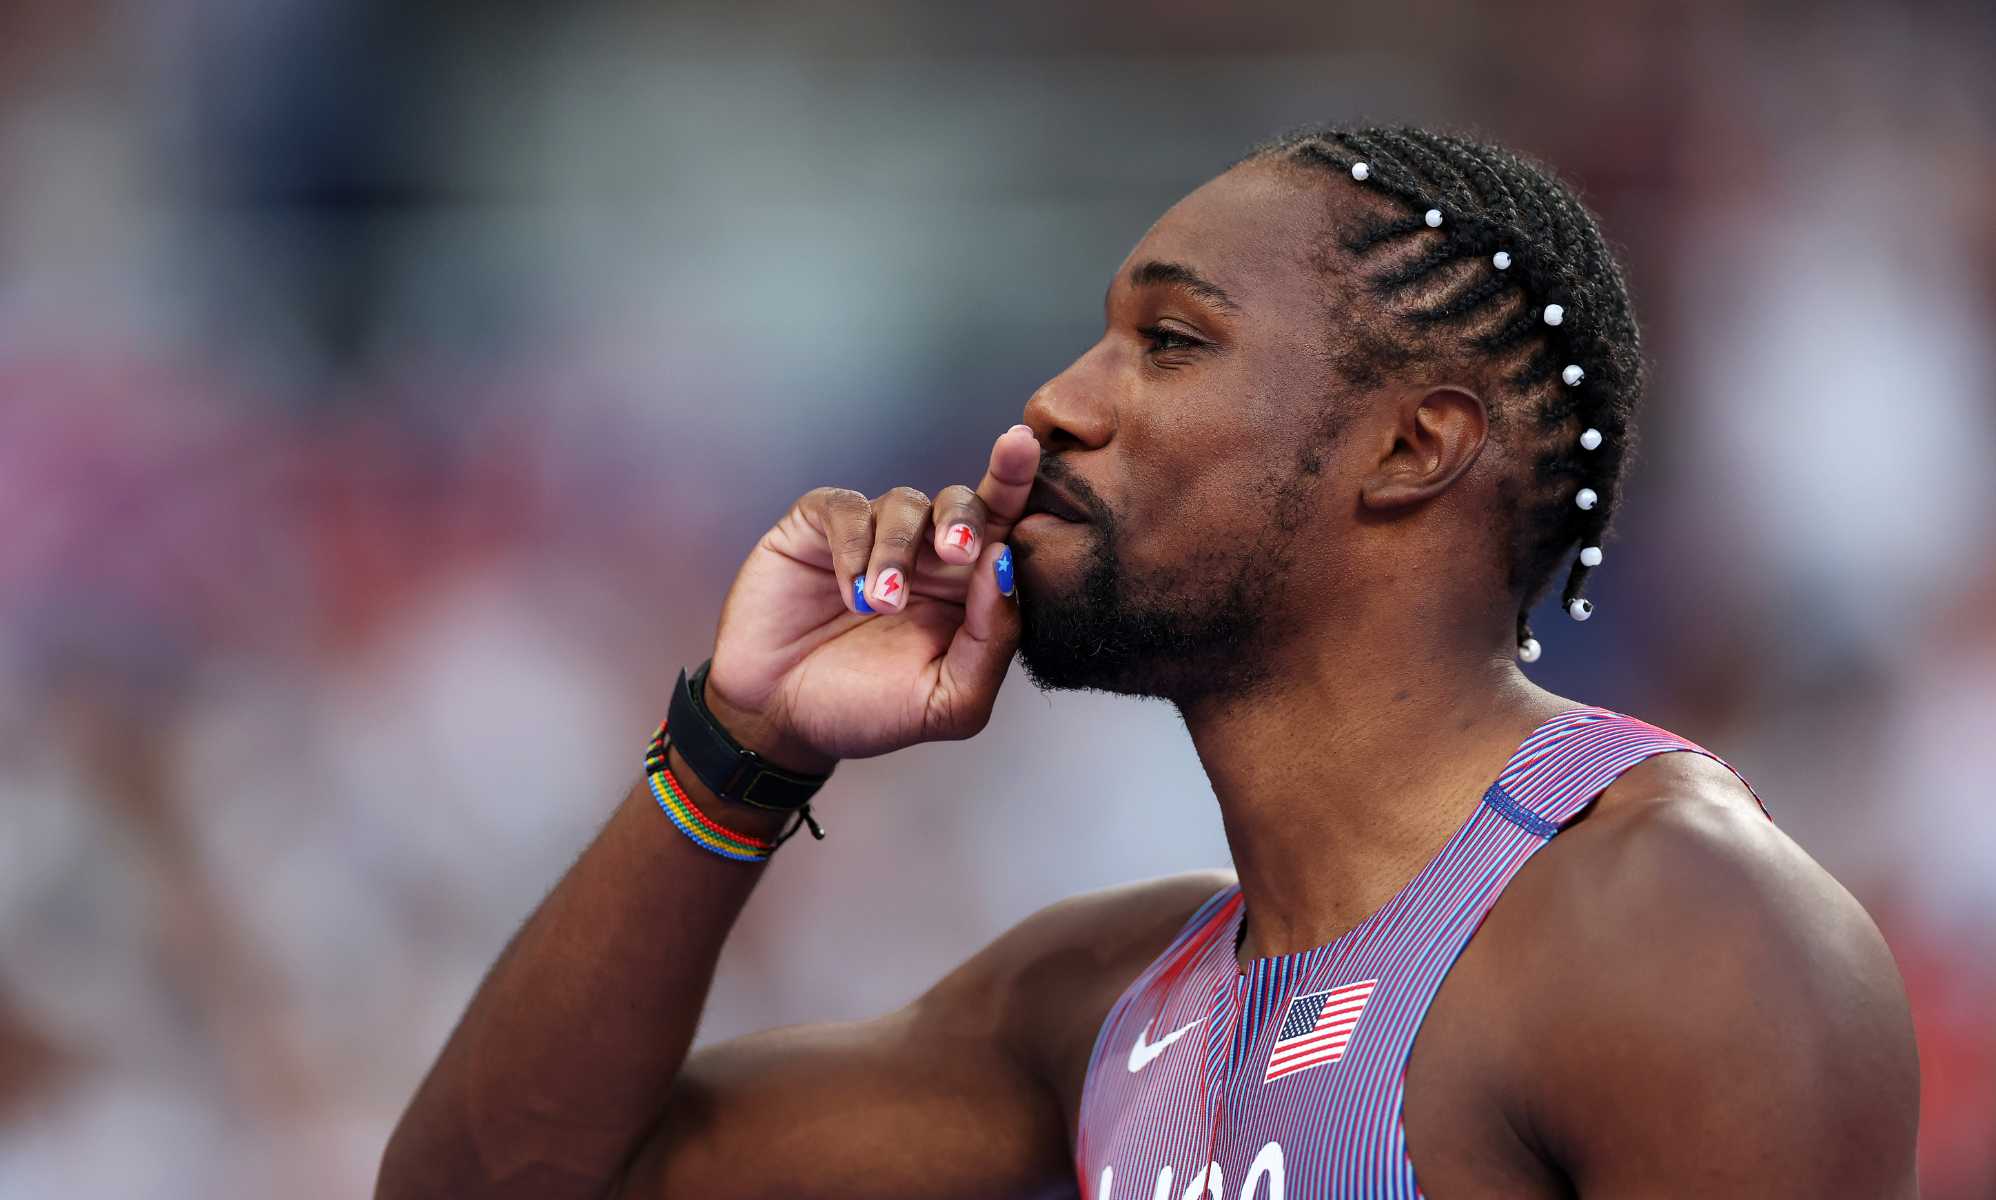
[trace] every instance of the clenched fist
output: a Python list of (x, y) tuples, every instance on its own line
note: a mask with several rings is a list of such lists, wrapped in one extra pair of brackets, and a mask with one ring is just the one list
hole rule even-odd
[(933, 500), (915, 488), (899, 487), (871, 500), (850, 489), (820, 488), (802, 496), (759, 542), (740, 570), (725, 601), (704, 699), (737, 740), (786, 768), (818, 774), (842, 758), (873, 756), (924, 741), (969, 737), (984, 727), (1020, 636), (1009, 549), (1002, 541), (1021, 517), (1037, 471), (1040, 449), (1030, 428), (1019, 424), (998, 438), (979, 486), (952, 485)]

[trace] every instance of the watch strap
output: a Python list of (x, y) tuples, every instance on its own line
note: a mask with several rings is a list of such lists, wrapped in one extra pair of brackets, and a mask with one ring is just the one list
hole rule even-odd
[(779, 768), (754, 751), (741, 746), (713, 716), (704, 703), (704, 686), (712, 663), (709, 658), (689, 676), (683, 669), (678, 676), (668, 711), (667, 728), (670, 741), (695, 776), (720, 799), (770, 810), (797, 811), (804, 808), (830, 775), (804, 775)]

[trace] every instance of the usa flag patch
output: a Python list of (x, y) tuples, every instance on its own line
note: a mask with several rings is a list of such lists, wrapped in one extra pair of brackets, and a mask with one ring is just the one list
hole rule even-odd
[(1294, 999), (1289, 1006), (1272, 1049), (1264, 1080), (1268, 1082), (1287, 1074), (1339, 1061), (1364, 1007), (1378, 980), (1374, 979)]

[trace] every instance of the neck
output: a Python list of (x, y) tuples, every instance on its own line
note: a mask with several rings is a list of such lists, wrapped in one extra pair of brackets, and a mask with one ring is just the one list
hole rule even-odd
[(1250, 919), (1241, 951), (1242, 960), (1325, 945), (1360, 922), (1415, 876), (1471, 813), (1520, 741), (1543, 720), (1572, 705), (1529, 683), (1506, 654), (1467, 648), (1408, 657), (1407, 642), (1380, 637), (1369, 644), (1397, 647), (1390, 661), (1364, 662), (1346, 646), (1333, 653), (1288, 656), (1300, 666), (1256, 689), (1252, 697), (1213, 697), (1180, 708), (1216, 795)]

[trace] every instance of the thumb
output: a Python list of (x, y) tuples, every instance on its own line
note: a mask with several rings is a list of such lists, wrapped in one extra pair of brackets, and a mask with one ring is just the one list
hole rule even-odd
[(1021, 627), (1012, 556), (1008, 544), (998, 542), (987, 545), (971, 574), (965, 599), (965, 616), (944, 655), (938, 686), (942, 703), (935, 708), (952, 727), (933, 731), (935, 736), (961, 738), (972, 736), (984, 727), (1018, 645)]

